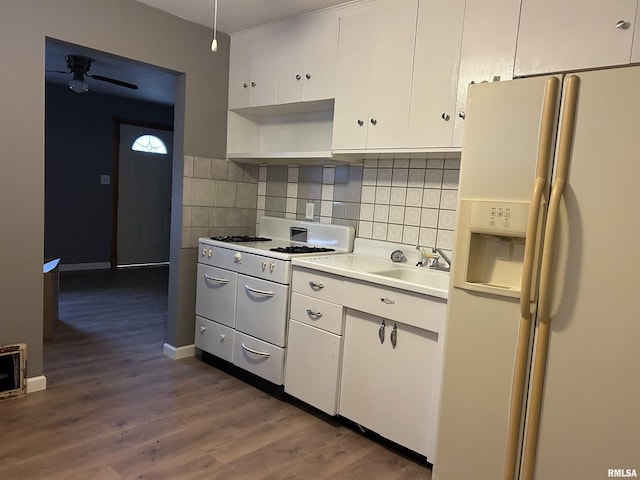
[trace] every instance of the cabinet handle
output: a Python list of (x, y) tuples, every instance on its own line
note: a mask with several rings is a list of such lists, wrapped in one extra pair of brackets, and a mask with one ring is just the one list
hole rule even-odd
[(305, 75), (306, 79), (311, 79), (311, 75), (312, 74), (308, 73)]
[(243, 84), (243, 88), (248, 88), (248, 85), (245, 81)]
[(395, 304), (395, 301), (392, 300), (386, 297), (382, 297), (384, 298), (380, 298), (380, 301), (386, 304)]
[(321, 312), (310, 309), (307, 309), (306, 311), (310, 317), (320, 318), (324, 315)]
[(394, 326), (390, 334), (390, 340), (393, 348), (395, 349), (397, 344), (397, 324), (394, 323)]
[(309, 281), (308, 284), (312, 289), (323, 289), (325, 286), (321, 283), (317, 283), (313, 281)]
[(243, 343), (241, 343), (241, 347), (246, 351), (255, 355), (260, 356), (265, 358), (269, 358), (270, 356), (271, 355), (267, 352), (263, 352), (252, 349), (248, 347)]
[(616, 28), (625, 30), (629, 28), (630, 24), (630, 23), (623, 20), (619, 20), (616, 24)]
[(441, 118), (446, 121), (449, 121), (450, 119), (450, 118), (449, 114), (445, 113), (442, 113)]
[(358, 125), (362, 127), (364, 124), (363, 120), (362, 119), (358, 119), (357, 122)]
[(379, 327), (378, 334), (380, 342), (382, 345), (384, 342), (385, 334), (385, 330), (386, 324), (385, 326), (385, 321), (383, 320)]
[(244, 286), (245, 290), (249, 292), (263, 296), (273, 297), (275, 295), (274, 292), (266, 291), (257, 289), (250, 287), (247, 285)]
[(295, 77), (297, 81), (301, 80), (301, 76), (298, 74), (297, 73)]
[(372, 125), (377, 125), (377, 120), (375, 118), (371, 118), (370, 122), (371, 122)]
[(207, 274), (204, 274), (205, 279), (209, 281), (221, 284), (228, 284), (229, 282), (229, 280), (228, 279), (224, 279), (213, 277)]
[(223, 342), (226, 337), (226, 335), (224, 334), (220, 334), (220, 341)]
[(206, 327), (202, 326), (200, 328), (200, 333), (203, 334), (204, 334), (205, 330), (206, 332)]
[(465, 116), (465, 112), (459, 112), (458, 114), (459, 118), (463, 119), (464, 121), (466, 114)]
[(256, 82), (254, 81), (252, 81), (251, 84), (252, 87), (255, 87), (256, 86)]

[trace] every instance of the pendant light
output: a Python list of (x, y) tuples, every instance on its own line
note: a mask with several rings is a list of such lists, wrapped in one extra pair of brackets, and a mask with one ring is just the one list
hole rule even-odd
[(211, 43), (211, 51), (215, 53), (217, 50), (218, 45), (217, 42), (217, 16), (218, 0), (214, 0), (214, 12), (213, 33), (213, 39)]

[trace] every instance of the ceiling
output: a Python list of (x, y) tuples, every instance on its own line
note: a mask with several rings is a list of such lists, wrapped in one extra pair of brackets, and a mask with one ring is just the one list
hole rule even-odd
[[(58, 73), (69, 71), (64, 57), (69, 54), (89, 56), (92, 60), (89, 74), (113, 78), (138, 85), (140, 89), (134, 90), (89, 78), (85, 79), (89, 85), (89, 92), (97, 92), (165, 104), (173, 104), (175, 97), (175, 73), (155, 66), (146, 64), (76, 45), (48, 39), (46, 43), (45, 64), (45, 79), (50, 82), (66, 85), (74, 76), (70, 73)], [(345, 3), (352, 3), (352, 0), (218, 0), (218, 12), (217, 27), (219, 31), (230, 34), (261, 25), (296, 16), (313, 11)], [(214, 0), (137, 0), (140, 2), (190, 21), (212, 28), (213, 22)]]
[[(352, 2), (349, 0), (218, 0), (218, 11), (217, 28), (222, 32), (230, 34), (261, 25), (341, 4)], [(214, 13), (214, 0), (137, 0), (140, 2), (165, 11), (182, 18), (212, 28)]]

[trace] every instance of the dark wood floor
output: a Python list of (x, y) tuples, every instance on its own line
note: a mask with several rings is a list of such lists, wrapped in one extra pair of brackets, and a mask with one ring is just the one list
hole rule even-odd
[(283, 402), (195, 358), (173, 361), (161, 354), (165, 338), (167, 270), (163, 267), (150, 269), (84, 273), (62, 273), (60, 287), (60, 324), (52, 339), (44, 344), (44, 373), (47, 378), (47, 390), (0, 403), (0, 479), (95, 480), (138, 479), (274, 479), (431, 479), (429, 468), (365, 437), (342, 424), (296, 403)]

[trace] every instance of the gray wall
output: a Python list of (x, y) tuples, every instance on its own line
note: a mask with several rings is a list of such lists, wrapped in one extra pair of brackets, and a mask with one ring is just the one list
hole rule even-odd
[(3, 67), (0, 94), (0, 143), (2, 147), (0, 183), (0, 344), (26, 342), (28, 347), (28, 377), (43, 374), (42, 349), (42, 262), (44, 251), (44, 64), (45, 38), (50, 37), (185, 73), (177, 82), (175, 114), (172, 236), (167, 343), (178, 347), (192, 343), (194, 290), (193, 281), (179, 281), (190, 278), (195, 267), (195, 248), (180, 249), (183, 155), (224, 158), (226, 149), (226, 123), (229, 37), (220, 34), (218, 54), (209, 51), (211, 36), (209, 29), (193, 24), (131, 0), (3, 0), (0, 6), (0, 28), (3, 40), (0, 44), (0, 63)]
[(173, 106), (140, 101), (94, 92), (80, 95), (71, 91), (67, 86), (47, 82), (45, 92), (45, 135), (45, 258), (61, 258), (63, 264), (100, 263), (110, 263), (112, 226), (112, 185), (100, 185), (100, 174), (113, 175), (114, 129), (113, 117), (118, 116), (128, 120), (149, 122), (171, 126), (173, 122)]

